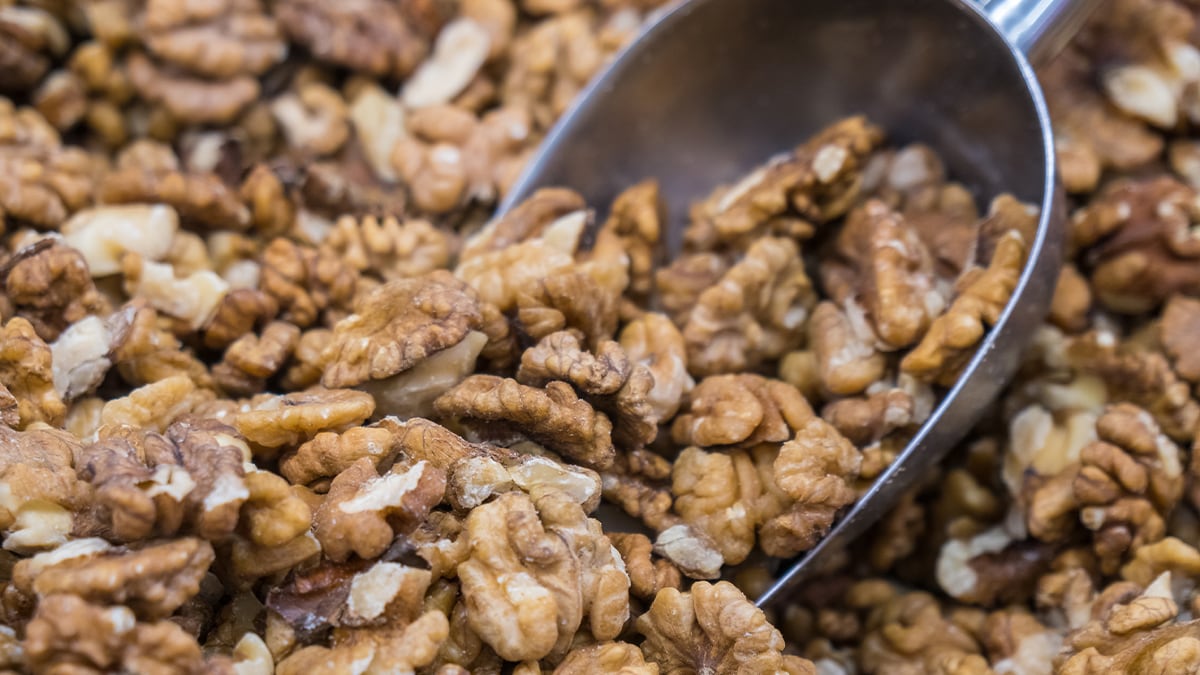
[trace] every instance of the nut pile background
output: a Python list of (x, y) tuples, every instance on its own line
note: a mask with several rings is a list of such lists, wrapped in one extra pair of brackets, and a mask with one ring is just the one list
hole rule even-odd
[[(1200, 49), (1192, 0), (1112, 0), (1065, 54), (1041, 73), (1055, 120), (1064, 180), (1074, 199), (1069, 256), (1050, 315), (1009, 394), (955, 455), (793, 603), (765, 615), (748, 601), (771, 581), (765, 559), (807, 549), (907, 441), (1011, 292), (1034, 214), (1007, 196), (978, 207), (921, 145), (887, 150), (865, 120), (848, 119), (692, 208), (683, 255), (667, 262), (660, 247), (662, 216), (652, 181), (630, 187), (599, 224), (573, 192), (544, 190), (504, 219), (489, 223), (490, 210), (548, 127), (600, 66), (661, 3), (650, 0), (35, 0), (0, 3), (0, 670), (49, 673), (744, 672), (837, 673), (1200, 673), (1200, 453), (1194, 450), (1200, 376), (1200, 180)], [(593, 513), (603, 499), (641, 521), (655, 537), (604, 531)], [(799, 252), (822, 260), (806, 274)]]

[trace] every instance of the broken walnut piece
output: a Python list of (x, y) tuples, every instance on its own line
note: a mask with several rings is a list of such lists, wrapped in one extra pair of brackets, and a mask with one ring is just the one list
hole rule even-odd
[(447, 269), (457, 248), (457, 240), (452, 234), (433, 225), (429, 221), (416, 219), (400, 221), (393, 217), (377, 218), (373, 216), (358, 218), (343, 215), (320, 246), (333, 250), (359, 272), (378, 276), (387, 281), (403, 278), (422, 277), (438, 269)]
[(570, 384), (559, 381), (550, 382), (542, 389), (522, 385), (514, 380), (487, 375), (472, 375), (434, 401), (434, 406), (440, 415), (482, 425), (489, 430), (494, 425), (503, 425), (590, 468), (602, 469), (612, 465), (615, 454), (612, 438), (612, 425), (608, 418), (576, 395)]
[(328, 5), (318, 0), (285, 0), (274, 7), (275, 18), (290, 40), (306, 48), (319, 60), (375, 76), (390, 78), (407, 75), (425, 56), (428, 45), (409, 25), (399, 5), (385, 0), (360, 0), (348, 5)]
[(72, 532), (86, 529), (84, 512), (94, 500), (90, 486), (77, 478), (73, 462), (80, 442), (66, 432), (37, 425), (23, 432), (0, 427), (0, 500), (0, 528), (5, 534), (4, 549), (23, 553), (29, 553), (56, 547), (66, 542)]
[(259, 335), (248, 333), (234, 341), (227, 349), (221, 362), (213, 367), (212, 375), (217, 385), (230, 395), (245, 396), (260, 393), (266, 386), (266, 381), (278, 373), (290, 357), (298, 342), (301, 332), (295, 325), (286, 322), (274, 321), (267, 325)]
[(332, 323), (327, 315), (348, 310), (354, 298), (358, 277), (357, 273), (333, 251), (313, 248), (280, 237), (271, 241), (260, 255), (261, 275), (259, 288), (276, 301), (282, 319), (303, 328), (313, 325), (322, 315), (326, 315), (326, 325)]
[(785, 642), (780, 632), (771, 625), (762, 611), (756, 607), (730, 582), (696, 582), (687, 593), (670, 588), (660, 591), (646, 613), (634, 621), (635, 630), (647, 638), (641, 647), (647, 659), (666, 672), (688, 671), (722, 673), (751, 672), (772, 672), (796, 675), (814, 675), (816, 671), (812, 663), (800, 657), (782, 654)]
[(343, 561), (353, 553), (364, 559), (373, 559), (386, 551), (396, 536), (413, 530), (428, 516), (430, 510), (442, 501), (446, 485), (444, 472), (427, 462), (421, 461), (409, 466), (398, 463), (381, 476), (369, 456), (356, 461), (334, 478), (329, 492), (314, 516), (314, 532), (330, 560)]
[(51, 349), (36, 333), (32, 324), (24, 318), (15, 317), (8, 320), (0, 330), (0, 380), (16, 400), (17, 426), (22, 428), (35, 422), (43, 422), (57, 426), (63, 421), (66, 411), (66, 407), (54, 386)]
[(789, 239), (765, 237), (751, 245), (744, 258), (731, 267), (714, 285), (700, 293), (682, 331), (688, 348), (688, 367), (695, 375), (709, 375), (753, 369), (764, 361), (772, 360), (797, 347), (816, 297), (812, 284), (805, 271), (798, 247)]
[(829, 300), (817, 304), (808, 323), (808, 340), (816, 367), (816, 373), (821, 389), (835, 395), (852, 395), (862, 393), (871, 385), (883, 378), (887, 369), (887, 358), (877, 347), (878, 340), (870, 326), (864, 308), (848, 299), (843, 310)]
[(308, 485), (320, 480), (336, 476), (363, 457), (370, 457), (377, 466), (394, 458), (399, 442), (392, 430), (383, 426), (355, 427), (339, 432), (326, 431), (317, 434), (294, 451), (281, 458), (279, 465), (280, 473), (292, 483), (298, 485)]
[(901, 361), (901, 370), (925, 381), (932, 381), (942, 386), (951, 386), (966, 363), (974, 354), (988, 327), (996, 323), (1015, 289), (1025, 263), (1026, 245), (1018, 232), (1010, 231), (998, 240), (995, 252), (986, 269), (976, 268), (966, 273), (959, 281), (960, 291), (944, 314), (936, 318), (923, 338)]
[(164, 327), (165, 319), (143, 300), (135, 300), (125, 305), (109, 320), (113, 342), (110, 358), (124, 381), (135, 386), (147, 385), (178, 375), (187, 376), (197, 387), (211, 387), (212, 381), (206, 365), (193, 354), (190, 349), (185, 348), (173, 332)]
[(352, 390), (313, 388), (306, 391), (282, 395), (261, 395), (253, 399), (233, 416), (233, 425), (251, 443), (269, 449), (298, 445), (324, 431), (341, 431), (360, 424), (374, 412), (374, 402), (370, 395)]
[(1175, 295), (1170, 298), (1163, 311), (1160, 337), (1165, 351), (1173, 362), (1175, 371), (1183, 378), (1194, 383), (1200, 380), (1200, 344), (1194, 343), (1200, 335), (1200, 301), (1187, 296)]

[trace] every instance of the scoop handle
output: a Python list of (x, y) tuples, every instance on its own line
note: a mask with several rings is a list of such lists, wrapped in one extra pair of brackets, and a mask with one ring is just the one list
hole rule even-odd
[(1048, 60), (1061, 51), (1082, 26), (1092, 11), (1105, 0), (980, 0), (983, 9), (990, 19), (1006, 36), (1013, 45), (1025, 54), (1029, 61), (1036, 66)]

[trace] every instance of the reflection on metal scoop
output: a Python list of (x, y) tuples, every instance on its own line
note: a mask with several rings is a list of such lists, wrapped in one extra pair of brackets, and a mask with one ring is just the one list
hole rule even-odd
[[(946, 162), (949, 174), (972, 189), (982, 201), (1007, 191), (1042, 208), (1037, 235), (1013, 298), (960, 378), (905, 449), (814, 549), (795, 561), (757, 601), (762, 607), (780, 600), (828, 554), (844, 546), (895, 505), (901, 495), (967, 433), (1012, 376), (1020, 356), (1048, 309), (1062, 258), (1065, 211), (1056, 182), (1053, 137), (1042, 93), (1030, 65), (1058, 52), (1100, 0), (992, 0), (981, 7), (965, 0), (691, 0), (672, 6), (612, 63), (557, 124), (501, 206), (503, 212), (541, 186), (564, 185), (580, 191), (590, 204), (607, 204), (623, 189), (646, 177), (657, 177), (666, 203), (678, 210), (745, 173), (779, 150), (791, 147), (838, 118), (861, 113), (886, 130), (894, 143), (923, 142), (933, 147)], [(670, 223), (669, 243), (677, 248), (685, 222), (677, 218)]]

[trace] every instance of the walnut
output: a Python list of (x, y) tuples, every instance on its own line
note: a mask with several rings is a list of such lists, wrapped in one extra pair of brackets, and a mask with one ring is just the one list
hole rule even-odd
[(105, 206), (79, 211), (62, 225), (61, 231), (67, 244), (81, 253), (93, 278), (121, 272), (121, 257), (125, 251), (138, 252), (145, 260), (160, 261), (167, 255), (178, 226), (178, 216), (169, 205), (136, 205)]
[(1033, 590), (1038, 575), (1050, 566), (1049, 547), (1043, 544), (1016, 540), (1001, 527), (994, 527), (967, 539), (951, 539), (944, 544), (938, 556), (936, 572), (940, 588), (957, 600), (984, 605), (992, 605), (998, 602), (1017, 602), (1029, 596)]
[(1161, 338), (1165, 352), (1171, 357), (1176, 373), (1190, 382), (1200, 381), (1200, 350), (1191, 349), (1193, 338), (1200, 329), (1200, 301), (1185, 296), (1175, 295), (1168, 301), (1162, 313)]
[(235, 395), (248, 395), (261, 392), (266, 387), (266, 380), (279, 372), (295, 348), (300, 336), (300, 329), (289, 323), (276, 321), (266, 326), (260, 335), (246, 334), (229, 346), (221, 362), (213, 367), (213, 376), (217, 384), (225, 391)]
[(111, 358), (122, 378), (130, 384), (137, 386), (153, 383), (177, 375), (185, 376), (194, 384), (200, 387), (211, 386), (211, 379), (205, 365), (189, 350), (184, 349), (178, 338), (168, 330), (161, 328), (158, 313), (140, 300), (128, 304), (108, 321), (114, 341)]
[(823, 285), (840, 304), (850, 297), (861, 303), (871, 320), (876, 335), (889, 347), (902, 348), (917, 342), (943, 308), (943, 299), (935, 288), (932, 257), (912, 224), (881, 202), (874, 199), (851, 211), (834, 244), (835, 259), (824, 262), (821, 268)]
[(767, 554), (779, 557), (788, 557), (812, 547), (827, 533), (840, 509), (852, 503), (856, 497), (852, 486), (859, 473), (862, 457), (850, 442), (827, 423), (813, 416), (797, 430), (794, 439), (782, 445), (772, 464), (773, 483), (785, 497), (782, 510), (760, 526), (760, 545)]
[(240, 509), (248, 496), (242, 465), (248, 450), (232, 428), (213, 422), (179, 421), (167, 428), (165, 437), (153, 432), (106, 430), (110, 434), (78, 451), (76, 467), (79, 477), (93, 485), (107, 536), (118, 541), (131, 541), (186, 533), (217, 542), (232, 533), (238, 522)]
[(425, 55), (427, 46), (409, 25), (398, 4), (384, 0), (356, 0), (348, 4), (327, 5), (315, 0), (287, 0), (277, 4), (273, 10), (280, 26), (291, 40), (305, 47), (318, 59), (375, 76), (392, 77), (407, 75)]
[(924, 391), (928, 402), (923, 402), (919, 393), (915, 395), (902, 387), (880, 388), (865, 396), (840, 399), (826, 405), (821, 412), (822, 417), (843, 435), (858, 447), (864, 447), (880, 441), (894, 432), (922, 424), (931, 412), (933, 396), (932, 392)]
[(769, 623), (761, 610), (754, 607), (734, 585), (728, 582), (709, 583), (697, 582), (686, 594), (670, 588), (660, 591), (647, 612), (635, 621), (635, 629), (647, 638), (642, 648), (647, 658), (666, 672), (688, 671), (722, 673), (747, 672), (784, 672), (796, 675), (816, 673), (811, 662), (796, 656), (785, 656), (781, 652), (784, 646), (783, 636)]
[(218, 306), (229, 289), (229, 284), (215, 272), (205, 270), (194, 272), (185, 277), (178, 277), (175, 270), (170, 264), (153, 262), (142, 259), (138, 254), (128, 253), (123, 258), (124, 283), (126, 291), (135, 299), (141, 299), (159, 311), (183, 321), (194, 330), (200, 329), (215, 315)]
[(408, 182), (416, 207), (431, 213), (443, 213), (474, 200), (491, 203), (508, 188), (522, 166), (531, 138), (531, 124), (524, 110), (509, 107), (497, 109), (478, 117), (460, 108), (448, 104), (425, 107), (408, 116), (409, 136), (400, 138), (392, 149), (390, 159), (397, 174)]
[(1081, 193), (1094, 190), (1104, 169), (1129, 170), (1147, 162), (1160, 154), (1163, 148), (1162, 138), (1144, 128), (1142, 124), (1108, 105), (1103, 96), (1092, 84), (1092, 67), (1078, 50), (1068, 49), (1039, 73), (1043, 88), (1048, 92), (1047, 103), (1055, 123), (1055, 144), (1065, 187), (1070, 191)]
[(678, 410), (684, 396), (693, 390), (695, 383), (687, 369), (686, 345), (681, 332), (666, 316), (649, 311), (625, 325), (619, 336), (619, 343), (631, 362), (645, 366), (653, 377), (653, 385), (646, 397), (653, 418), (661, 422), (672, 418)]
[(982, 675), (988, 672), (986, 659), (980, 654), (981, 647), (970, 633), (944, 614), (936, 599), (927, 593), (913, 592), (889, 597), (870, 613), (866, 627), (866, 632), (861, 641), (861, 661), (864, 668), (877, 672), (915, 673), (924, 672), (966, 673)]
[(480, 24), (468, 17), (463, 17), (450, 22), (441, 29), (429, 58), (422, 62), (405, 84), (401, 94), (404, 104), (411, 109), (416, 109), (449, 103), (471, 83), (489, 55), (490, 39), (488, 31)]
[(734, 565), (742, 563), (753, 549), (757, 526), (767, 514), (760, 513), (765, 489), (757, 473), (753, 458), (746, 452), (720, 453), (708, 453), (690, 446), (681, 452), (672, 466), (672, 492), (675, 497), (674, 508), (686, 524), (701, 532), (714, 542), (726, 563)]
[(458, 245), (452, 234), (435, 227), (425, 220), (409, 220), (402, 223), (394, 218), (379, 219), (372, 216), (357, 219), (347, 216), (339, 219), (322, 246), (335, 252), (359, 272), (375, 275), (387, 281), (405, 278), (421, 277), (448, 266)]
[(652, 600), (663, 588), (679, 588), (682, 582), (680, 571), (666, 559), (652, 559), (652, 551), (653, 543), (645, 535), (636, 533), (608, 533), (608, 537), (622, 558), (629, 576), (633, 595), (644, 600)]
[(612, 438), (612, 426), (608, 418), (576, 395), (570, 385), (560, 381), (550, 382), (542, 389), (522, 385), (513, 380), (485, 375), (472, 375), (439, 397), (433, 404), (439, 414), (487, 425), (488, 430), (504, 424), (555, 451), (563, 454), (590, 468), (602, 469), (611, 465), (615, 454)]
[(315, 514), (314, 531), (326, 555), (332, 560), (343, 561), (353, 552), (366, 560), (377, 557), (387, 549), (395, 536), (413, 530), (442, 499), (445, 489), (445, 473), (426, 462), (418, 462), (409, 467), (398, 463), (381, 477), (370, 458), (364, 456), (333, 479), (329, 494)]
[(245, 230), (251, 225), (250, 212), (240, 200), (236, 192), (222, 183), (216, 175), (184, 171), (168, 148), (162, 150), (168, 155), (162, 162), (150, 164), (137, 154), (138, 146), (133, 145), (118, 162), (118, 168), (106, 175), (97, 190), (99, 201), (110, 204), (163, 203), (174, 208), (183, 224), (209, 230)]
[(321, 356), (332, 341), (333, 333), (330, 329), (317, 328), (303, 331), (292, 355), (291, 364), (280, 379), (281, 386), (287, 390), (302, 390), (317, 384), (322, 376), (325, 364)]
[(650, 675), (657, 672), (657, 668), (646, 663), (645, 658), (640, 648), (630, 644), (621, 642), (607, 642), (572, 650), (554, 672), (564, 675), (580, 675), (597, 672), (614, 673), (621, 675)]
[(279, 664), (275, 672), (281, 675), (301, 675), (305, 673), (319, 673), (331, 675), (366, 668), (365, 672), (412, 672), (434, 661), (442, 644), (446, 640), (450, 627), (445, 614), (436, 610), (429, 610), (410, 623), (402, 622), (379, 629), (368, 629), (350, 632), (330, 649), (317, 646), (306, 647), (290, 655)]
[(67, 410), (54, 384), (51, 348), (39, 338), (30, 322), (18, 316), (8, 320), (0, 331), (0, 381), (17, 400), (18, 427), (22, 428), (34, 422), (45, 422), (55, 426), (61, 423)]
[(582, 334), (593, 349), (600, 341), (614, 338), (619, 320), (620, 302), (628, 281), (626, 258), (623, 252), (603, 249), (599, 245), (592, 251), (592, 257), (569, 268), (555, 270), (526, 290), (517, 292), (517, 321), (523, 331), (536, 340), (560, 330), (575, 330)]
[(901, 370), (920, 379), (933, 381), (942, 386), (951, 386), (961, 370), (972, 356), (987, 327), (996, 322), (1014, 291), (1025, 262), (1026, 246), (1020, 234), (1014, 230), (999, 239), (995, 252), (987, 268), (974, 268), (959, 280), (960, 290), (947, 311), (934, 320), (924, 338), (901, 361)]
[(1051, 305), (1049, 320), (1064, 331), (1076, 332), (1086, 328), (1089, 321), (1088, 315), (1093, 301), (1091, 287), (1075, 265), (1068, 263), (1063, 266), (1058, 279)]
[(4, 75), (0, 77), (0, 91), (19, 92), (34, 88), (49, 68), (51, 63), (51, 57), (63, 55), (70, 45), (70, 39), (65, 29), (51, 13), (34, 7), (6, 6), (0, 9), (0, 35), (4, 36), (5, 45), (0, 54), (0, 62), (4, 67)]
[(65, 432), (44, 428), (37, 428), (20, 432), (0, 426), (0, 502), (0, 524), (5, 534), (4, 549), (27, 553), (62, 545), (73, 530), (85, 529), (81, 515), (93, 498), (88, 485), (76, 478), (73, 461), (80, 442)]
[(1193, 431), (1200, 417), (1200, 405), (1191, 397), (1187, 383), (1180, 380), (1163, 354), (1127, 348), (1117, 343), (1111, 333), (1094, 331), (1072, 339), (1067, 345), (1066, 356), (1071, 366), (1082, 373), (1097, 376), (1103, 381), (1110, 399), (1129, 401), (1147, 410), (1170, 437), (1178, 442), (1191, 440)]
[(688, 349), (688, 367), (694, 374), (707, 375), (753, 369), (764, 361), (777, 358), (795, 347), (816, 298), (810, 281), (804, 271), (798, 248), (790, 240), (779, 238), (764, 238), (755, 242), (748, 250), (745, 257), (726, 272), (717, 283), (700, 294), (683, 330)]
[[(284, 456), (279, 463), (280, 473), (296, 485), (306, 485), (320, 479), (336, 476), (362, 457), (372, 458), (377, 466), (391, 460), (400, 446), (396, 434), (386, 426), (354, 427), (340, 433), (326, 431), (317, 434), (310, 440), (299, 446), (297, 450)], [(427, 458), (419, 455), (418, 460)]]
[(817, 304), (808, 325), (808, 337), (821, 388), (835, 395), (851, 395), (860, 393), (884, 376), (887, 368), (886, 357), (875, 347), (878, 340), (866, 317), (862, 307), (851, 301), (847, 301), (843, 310), (833, 303), (828, 301)]
[(141, 622), (128, 607), (95, 605), (75, 595), (57, 594), (42, 599), (34, 616), (27, 627), (23, 646), (31, 667), (43, 672), (170, 672), (196, 674), (210, 672), (197, 641), (172, 621)]
[(356, 138), (375, 177), (383, 183), (390, 184), (397, 182), (398, 177), (391, 163), (391, 153), (397, 142), (407, 134), (405, 123), (405, 108), (400, 101), (374, 82), (361, 82), (356, 91), (348, 92), (349, 114)]
[(1164, 572), (1170, 572), (1175, 579), (1192, 577), (1200, 564), (1200, 552), (1188, 544), (1174, 537), (1167, 537), (1159, 541), (1147, 544), (1137, 549), (1133, 559), (1121, 568), (1121, 577), (1142, 586), (1148, 586)]
[(248, 209), (250, 222), (255, 231), (268, 236), (282, 235), (291, 230), (296, 220), (296, 206), (288, 196), (280, 179), (270, 168), (262, 164), (257, 164), (244, 179), (239, 189), (239, 196)]
[(1200, 216), (1194, 190), (1171, 178), (1163, 176), (1146, 180), (1119, 180), (1107, 185), (1095, 199), (1074, 217), (1073, 236), (1079, 246), (1089, 247), (1086, 258), (1091, 268), (1090, 276), (1098, 299), (1108, 307), (1119, 312), (1133, 314), (1153, 309), (1175, 292), (1194, 293), (1200, 288), (1191, 273), (1194, 266), (1191, 261), (1200, 253), (1200, 248), (1189, 234), (1193, 223)]
[(93, 602), (126, 605), (142, 618), (152, 620), (167, 617), (198, 591), (200, 582), (215, 557), (210, 543), (194, 538), (182, 538), (136, 550), (112, 549), (100, 539), (81, 539), (54, 551), (42, 553), (18, 563), (12, 572), (16, 586), (43, 598), (62, 593), (69, 593)]
[(267, 449), (298, 445), (324, 431), (341, 431), (360, 424), (374, 412), (374, 402), (369, 395), (351, 390), (314, 388), (307, 391), (278, 396), (264, 395), (251, 400), (250, 404), (233, 416), (233, 425), (250, 442)]
[(627, 256), (630, 281), (627, 292), (636, 299), (646, 299), (654, 287), (654, 272), (660, 261), (665, 214), (657, 180), (646, 180), (623, 191), (612, 203), (609, 217), (599, 230), (616, 238)]
[(788, 440), (814, 413), (798, 390), (786, 383), (751, 374), (735, 375), (713, 375), (702, 380), (691, 394), (688, 408), (675, 418), (672, 428), (672, 439), (681, 445), (749, 447), (761, 443), (778, 443)]
[(226, 79), (245, 74), (259, 75), (283, 59), (287, 52), (273, 20), (264, 13), (257, 0), (228, 0), (201, 8), (166, 0), (154, 0), (148, 4), (142, 22), (146, 47), (159, 59), (181, 67), (196, 75), (217, 79)]
[(595, 33), (595, 20), (589, 11), (583, 10), (552, 17), (533, 25), (529, 30), (517, 36), (509, 51), (511, 61), (501, 88), (501, 98), (505, 105), (518, 106), (528, 111), (538, 128), (547, 129), (603, 64), (606, 54)]
[(292, 489), (284, 479), (270, 471), (249, 471), (244, 478), (247, 494), (239, 519), (239, 524), (248, 539), (257, 546), (268, 547), (283, 546), (308, 532), (312, 521), (312, 509), (307, 502)]
[(538, 387), (553, 381), (567, 381), (597, 409), (605, 412), (613, 422), (613, 440), (624, 448), (637, 449), (655, 440), (658, 420), (649, 406), (648, 396), (655, 378), (646, 366), (632, 363), (618, 343), (611, 341), (601, 342), (594, 354), (585, 351), (577, 338), (570, 332), (558, 332), (546, 336), (535, 346), (524, 352), (516, 377), (522, 384)]
[(348, 309), (355, 294), (357, 276), (347, 264), (331, 251), (315, 249), (281, 238), (275, 238), (262, 252), (260, 262), (262, 271), (260, 289), (276, 301), (281, 312), (281, 318), (305, 329), (315, 323), (322, 314), (341, 317), (335, 313)]
[(270, 106), (273, 115), (281, 128), (289, 146), (299, 152), (317, 157), (334, 154), (345, 144), (350, 134), (347, 105), (338, 92), (323, 83), (307, 82), (298, 85), (296, 91), (290, 91), (274, 99)]
[(82, 255), (71, 247), (50, 240), (35, 243), (15, 253), (3, 266), (3, 287), (9, 301), (15, 308), (18, 315), (27, 318), (44, 340), (54, 340), (65, 327), (92, 313), (102, 312), (106, 305), (89, 276), (87, 265)]
[(0, 206), (4, 219), (27, 223), (42, 229), (56, 228), (74, 211), (87, 206), (92, 201), (96, 176), (104, 163), (83, 150), (63, 146), (57, 133), (42, 116), (32, 109), (15, 107), (8, 99), (0, 98), (0, 180)]
[(457, 568), (470, 627), (504, 659), (514, 661), (539, 659), (553, 653), (564, 654), (585, 617), (590, 634), (601, 640), (617, 637), (629, 615), (628, 594), (629, 580), (617, 555), (596, 521), (589, 519), (578, 505), (553, 492), (534, 501), (521, 493), (507, 493), (471, 511), (466, 522), (471, 557)]

